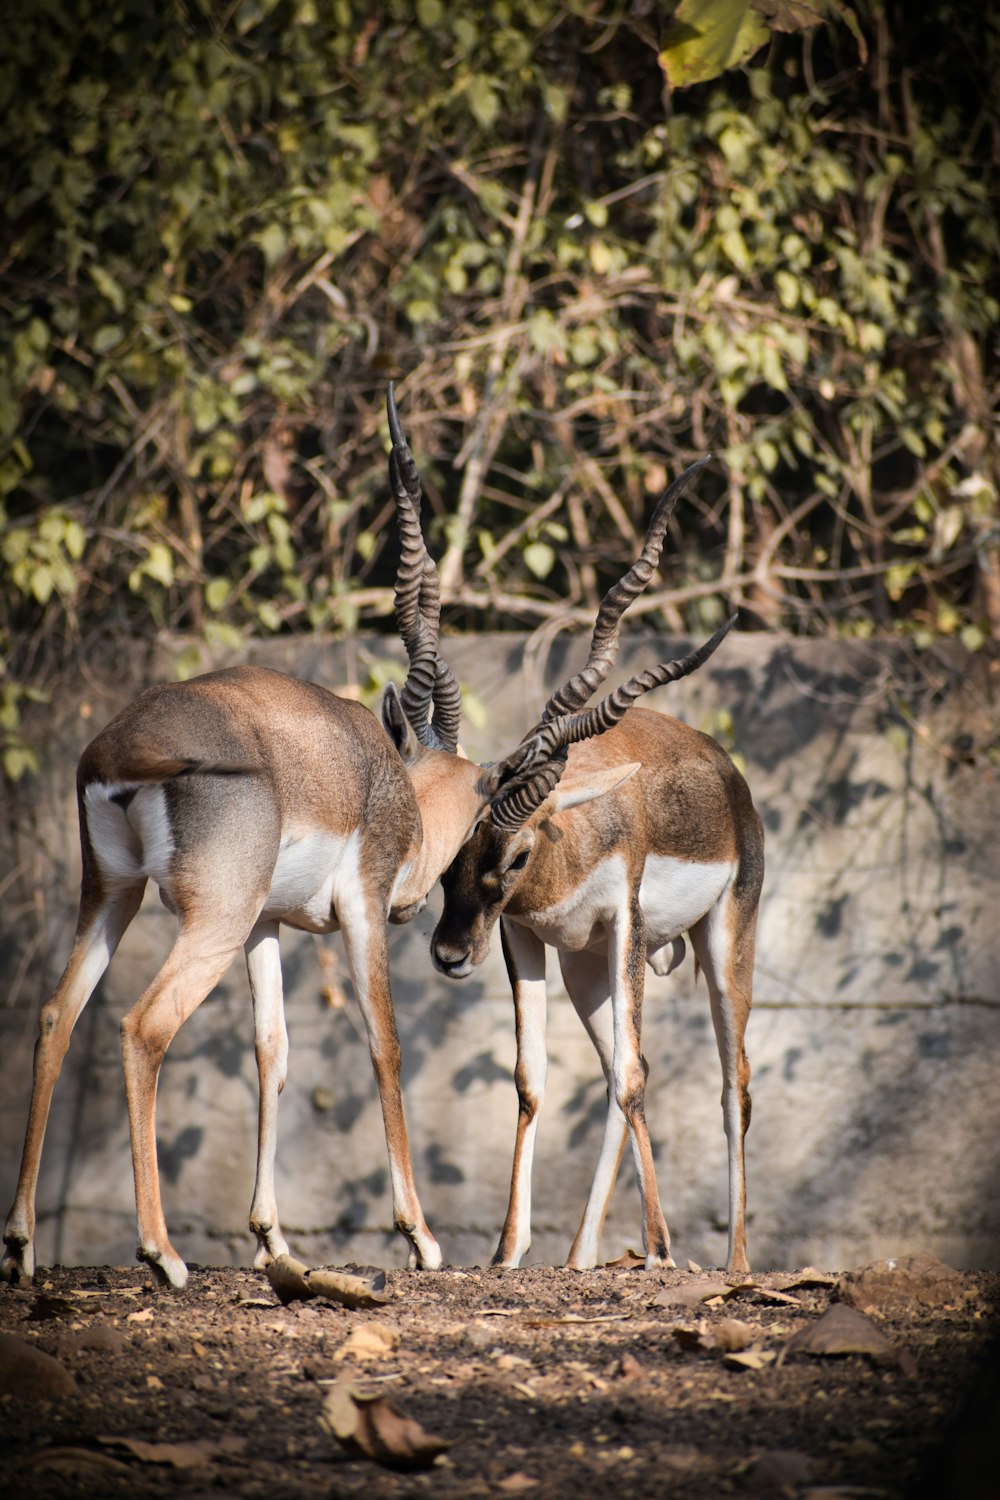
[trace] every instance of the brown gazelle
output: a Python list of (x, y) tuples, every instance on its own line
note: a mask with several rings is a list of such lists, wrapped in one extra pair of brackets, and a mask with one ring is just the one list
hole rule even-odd
[(729, 1271), (746, 1271), (744, 1140), (751, 1111), (744, 1034), (750, 1009), (756, 919), (763, 874), (763, 831), (744, 778), (716, 742), (669, 716), (630, 706), (643, 692), (692, 672), (706, 659), (733, 623), (732, 618), (699, 652), (635, 676), (588, 712), (582, 707), (606, 677), (618, 649), (620, 616), (647, 582), (658, 560), (670, 513), (690, 469), (666, 494), (653, 517), (641, 558), (602, 602), (586, 667), (552, 696), (526, 742), (544, 743), (548, 755), (528, 781), (498, 791), (481, 823), (443, 877), (444, 908), (432, 940), (433, 961), (444, 974), (462, 978), (484, 959), (497, 918), (515, 1006), (519, 1111), (508, 1209), (494, 1263), (514, 1267), (529, 1248), (532, 1158), (546, 1075), (545, 947), (555, 947), (568, 994), (600, 1057), (608, 1088), (608, 1110), (598, 1164), (567, 1264), (580, 1269), (596, 1265), (599, 1236), (626, 1141), (630, 1136), (643, 1206), (643, 1237), (647, 1267), (672, 1264), (644, 1110), (646, 1064), (639, 1048), (646, 962), (661, 976), (681, 962), (686, 931), (706, 977), (723, 1075), (723, 1115), (729, 1155)]
[(535, 762), (529, 745), (487, 771), (455, 754), (461, 704), (458, 684), (438, 653), (438, 576), (422, 542), (419, 481), (389, 390), (390, 478), (403, 540), (395, 603), (410, 665), (402, 696), (391, 686), (382, 701), (382, 726), (366, 708), (319, 687), (261, 667), (242, 666), (146, 690), (91, 742), (79, 762), (77, 783), (82, 859), (80, 910), (72, 953), (53, 996), (42, 1008), (29, 1116), (15, 1201), (6, 1222), (0, 1275), (15, 1281), (33, 1276), (36, 1186), (49, 1106), (73, 1027), (136, 912), (150, 878), (180, 926), (162, 969), (120, 1024), (136, 1196), (139, 1256), (169, 1285), (184, 1286), (188, 1270), (169, 1240), (159, 1189), (154, 1122), (156, 1080), (167, 1045), (244, 948), (252, 996), (260, 1090), (257, 1174), (250, 1218), (260, 1266), (287, 1248), (277, 1217), (274, 1183), (277, 1101), (285, 1080), (288, 1055), (279, 949), (280, 923), (311, 932), (340, 931), (365, 1024), (381, 1104), (390, 1166), (394, 1222), (409, 1242), (411, 1263), (437, 1268), (442, 1255), (423, 1217), (414, 1182), (400, 1090), (400, 1056), (388, 976), (386, 921), (412, 917), (505, 777)]

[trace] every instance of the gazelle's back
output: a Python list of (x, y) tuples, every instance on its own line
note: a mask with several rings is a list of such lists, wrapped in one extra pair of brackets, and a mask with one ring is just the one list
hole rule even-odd
[(382, 803), (394, 807), (393, 820), (377, 819), (378, 837), (368, 873), (375, 889), (387, 891), (421, 828), (415, 795), (398, 753), (370, 711), (319, 686), (261, 667), (232, 667), (183, 682), (151, 686), (126, 708), (86, 747), (77, 774), (85, 851), (106, 879), (154, 879), (171, 909), (181, 909), (194, 861), (210, 861), (219, 878), (247, 882), (269, 891), (266, 913), (320, 931), (332, 920), (328, 896), (317, 903), (332, 866), (339, 864), (353, 832), (368, 825), (367, 815)]

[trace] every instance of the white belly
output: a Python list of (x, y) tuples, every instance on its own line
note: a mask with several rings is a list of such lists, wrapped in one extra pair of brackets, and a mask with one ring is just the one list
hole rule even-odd
[(652, 953), (687, 930), (709, 911), (725, 890), (735, 872), (735, 862), (725, 861), (704, 863), (651, 854), (646, 859), (640, 890), (640, 901), (647, 928), (647, 952)]
[[(646, 858), (640, 890), (640, 902), (647, 930), (647, 955), (651, 955), (689, 929), (708, 912), (723, 893), (735, 873), (734, 862), (694, 862), (652, 854)], [(589, 874), (570, 894), (545, 909), (516, 917), (546, 943), (566, 951), (605, 951), (608, 931), (629, 909), (629, 892), (625, 862), (619, 857), (612, 857)]]
[(352, 834), (344, 837), (316, 831), (297, 838), (288, 838), (282, 842), (261, 916), (309, 931), (324, 932), (338, 929), (337, 907), (344, 897), (356, 901), (360, 883), (357, 836)]
[(566, 896), (548, 907), (519, 918), (545, 942), (566, 951), (603, 951), (607, 944), (607, 930), (628, 907), (628, 882), (624, 861), (617, 856), (605, 860)]

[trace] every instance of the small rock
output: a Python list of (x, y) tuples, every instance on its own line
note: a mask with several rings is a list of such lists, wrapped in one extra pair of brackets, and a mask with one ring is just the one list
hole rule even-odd
[(103, 1323), (94, 1323), (88, 1326), (68, 1332), (62, 1342), (62, 1349), (68, 1353), (85, 1350), (106, 1352), (115, 1354), (123, 1352), (127, 1347), (125, 1338), (118, 1329)]
[(808, 1482), (813, 1470), (813, 1460), (810, 1456), (795, 1450), (769, 1450), (760, 1454), (751, 1467), (748, 1477), (753, 1488), (762, 1491), (775, 1491), (780, 1492), (797, 1487)]
[(712, 1330), (715, 1347), (724, 1352), (738, 1352), (746, 1349), (753, 1343), (756, 1331), (740, 1319), (724, 1318), (717, 1323)]
[(77, 1386), (73, 1375), (61, 1362), (22, 1340), (0, 1332), (0, 1395), (9, 1395), (24, 1401), (52, 1400), (76, 1394)]
[(926, 1307), (939, 1307), (961, 1301), (965, 1294), (960, 1273), (928, 1254), (918, 1253), (894, 1259), (878, 1261), (845, 1274), (838, 1285), (837, 1294), (840, 1300), (861, 1312), (902, 1313)]

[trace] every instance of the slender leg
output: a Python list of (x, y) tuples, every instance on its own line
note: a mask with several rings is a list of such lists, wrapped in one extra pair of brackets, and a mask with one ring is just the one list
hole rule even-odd
[(601, 956), (588, 953), (559, 952), (560, 965), (568, 993), (598, 1055), (608, 1088), (608, 1105), (599, 1156), (583, 1216), (566, 1264), (575, 1269), (588, 1269), (597, 1266), (599, 1239), (628, 1137), (627, 1124), (615, 1097), (613, 1082), (613, 1057), (614, 1041), (611, 993), (606, 962)]
[(5, 1253), (0, 1264), (0, 1278), (10, 1281), (30, 1280), (34, 1271), (35, 1204), (42, 1147), (53, 1094), (74, 1026), (141, 903), (145, 883), (144, 879), (111, 891), (96, 904), (86, 885), (81, 900), (81, 912), (72, 952), (52, 998), (42, 1007), (34, 1054), (33, 1086), (16, 1195), (4, 1228)]
[(641, 1054), (641, 1028), (646, 948), (645, 927), (636, 890), (627, 910), (622, 911), (612, 929), (608, 959), (612, 993), (614, 1036), (613, 1074), (615, 1098), (628, 1124), (642, 1200), (646, 1269), (675, 1265), (670, 1254), (670, 1238), (658, 1195), (652, 1151), (644, 1109), (646, 1071)]
[(183, 918), (180, 933), (157, 977), (121, 1022), (121, 1045), (130, 1128), (137, 1214), (137, 1258), (148, 1263), (163, 1283), (181, 1289), (187, 1282), (187, 1268), (169, 1240), (160, 1194), (155, 1137), (155, 1095), (160, 1066), (169, 1044), (182, 1025), (219, 981), (242, 946), (254, 918), (254, 910), (237, 923), (232, 912), (211, 912), (201, 919)]
[(255, 1040), (259, 1090), (258, 1146), (256, 1180), (250, 1215), (250, 1227), (258, 1241), (253, 1263), (258, 1270), (289, 1250), (278, 1220), (274, 1175), (277, 1134), (278, 1099), (287, 1079), (288, 1043), (284, 1012), (278, 922), (258, 922), (244, 946), (254, 1011)]
[(729, 1209), (729, 1236), (727, 1271), (742, 1274), (750, 1270), (746, 1245), (746, 1187), (744, 1140), (751, 1116), (750, 1069), (743, 1042), (751, 1008), (756, 908), (746, 914), (731, 888), (691, 931), (692, 945), (708, 982), (712, 1016), (723, 1075), (722, 1106), (728, 1153)]
[(367, 903), (363, 890), (357, 888), (349, 900), (338, 901), (337, 910), (351, 974), (368, 1035), (370, 1053), (382, 1111), (391, 1178), (394, 1224), (411, 1245), (410, 1265), (437, 1270), (442, 1262), (441, 1250), (426, 1224), (416, 1191), (400, 1087), (401, 1056), (389, 982), (386, 928), (387, 904)]
[(508, 1207), (499, 1243), (492, 1264), (511, 1267), (517, 1266), (531, 1244), (531, 1190), (533, 1159), (538, 1120), (545, 1089), (547, 1069), (546, 1024), (545, 947), (541, 940), (528, 930), (501, 917), (501, 937), (504, 956), (513, 992), (517, 1049), (515, 1075), (518, 1100), (518, 1118)]

